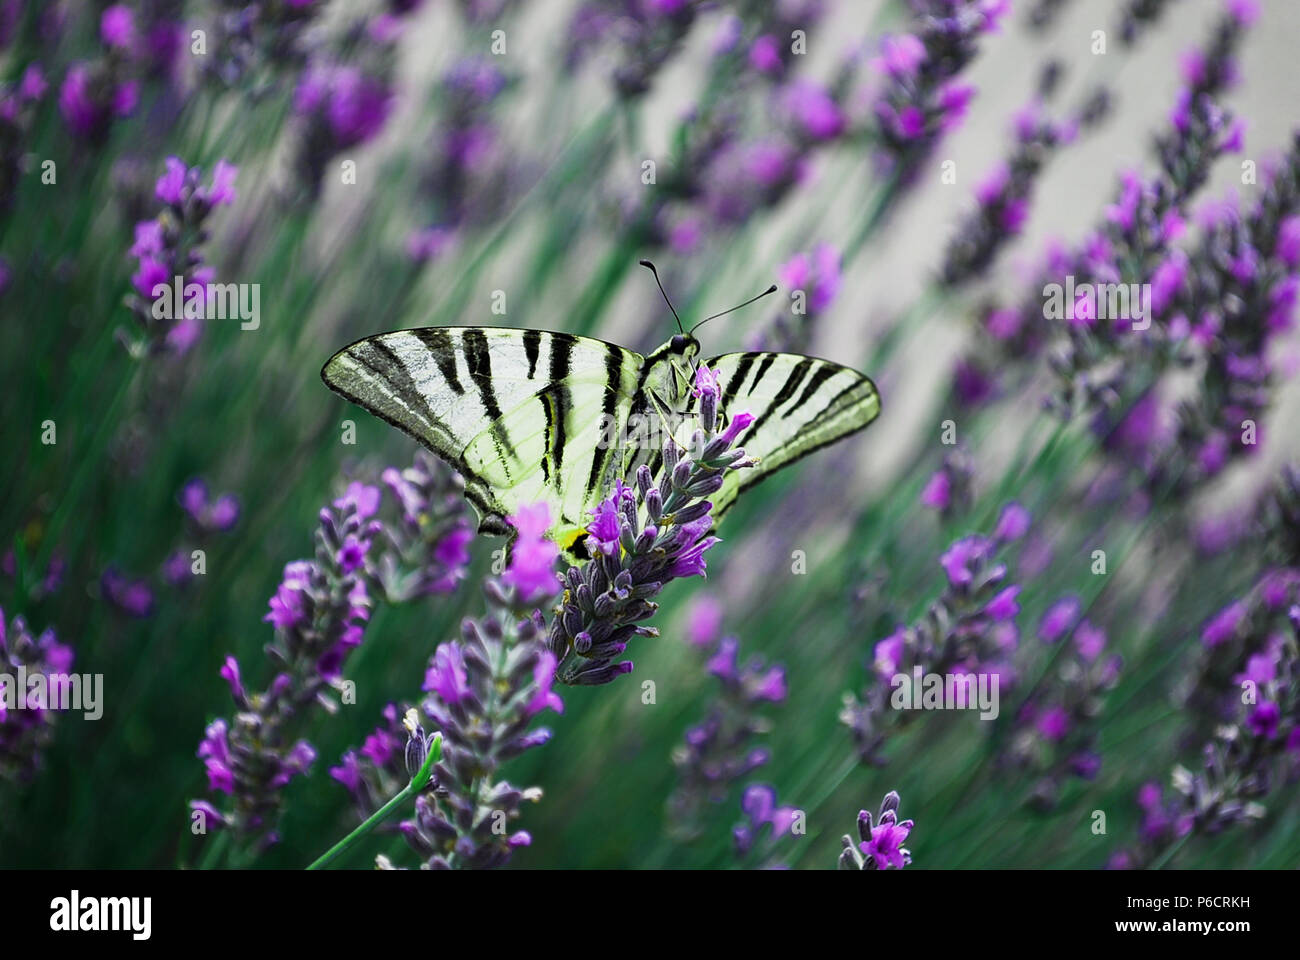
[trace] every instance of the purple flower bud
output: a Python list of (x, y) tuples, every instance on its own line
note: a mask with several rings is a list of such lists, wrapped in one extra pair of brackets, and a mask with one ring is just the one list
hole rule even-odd
[(1031, 520), (1030, 512), (1017, 502), (1010, 502), (1003, 507), (993, 533), (994, 539), (1004, 543), (1014, 542), (1020, 539), (1027, 533)]
[(1081, 612), (1081, 604), (1078, 598), (1073, 596), (1066, 596), (1056, 601), (1045, 613), (1039, 625), (1038, 634), (1044, 643), (1053, 644), (1057, 642), (1073, 627)]

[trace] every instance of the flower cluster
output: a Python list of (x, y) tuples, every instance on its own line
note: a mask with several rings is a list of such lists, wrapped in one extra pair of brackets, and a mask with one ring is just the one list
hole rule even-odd
[(300, 196), (306, 200), (318, 196), (327, 166), (338, 154), (372, 141), (383, 130), (395, 105), (395, 48), (402, 29), (402, 19), (420, 4), (400, 1), (375, 18), (354, 20), (329, 51), (316, 52), (301, 73), (294, 92), (293, 103), (299, 133), (294, 162), (301, 184)]
[(79, 61), (70, 65), (59, 90), (59, 108), (67, 126), (77, 137), (95, 144), (103, 144), (115, 120), (132, 114), (138, 105), (140, 90), (134, 55), (137, 34), (133, 12), (123, 4), (116, 4), (103, 11), (100, 23), (100, 39), (105, 49), (100, 58), (92, 62)]
[(1172, 256), (1157, 275), (1162, 284), (1153, 290), (1153, 300), (1158, 293), (1172, 335), (1190, 340), (1205, 365), (1198, 391), (1177, 406), (1175, 432), (1160, 472), (1186, 491), (1218, 475), (1234, 459), (1260, 450), (1259, 424), (1272, 398), (1271, 346), (1292, 328), (1300, 285), (1300, 141), (1298, 137), (1248, 213), (1239, 212), (1233, 204), (1213, 205), (1202, 218), (1199, 245), (1185, 255)]
[(1193, 835), (1216, 835), (1233, 826), (1259, 820), (1268, 813), (1261, 801), (1283, 780), (1293, 779), (1300, 766), (1300, 660), (1296, 638), (1300, 630), (1300, 607), (1291, 607), (1291, 629), (1283, 641), (1273, 679), (1259, 691), (1265, 699), (1242, 705), (1237, 722), (1219, 727), (1203, 747), (1200, 769), (1195, 771), (1176, 765), (1171, 776), (1172, 792), (1167, 798), (1157, 783), (1147, 783), (1137, 794), (1142, 813), (1137, 844), (1116, 853), (1110, 860), (1111, 868), (1141, 868), (1163, 863), (1177, 851), (1179, 842)]
[(138, 619), (148, 618), (154, 612), (155, 602), (155, 595), (147, 579), (134, 577), (122, 572), (116, 565), (110, 565), (103, 570), (100, 579), (100, 594), (113, 608), (130, 617)]
[[(1008, 242), (1020, 233), (1027, 219), (1034, 189), (1047, 162), (1059, 148), (1072, 142), (1081, 130), (1098, 122), (1106, 112), (1106, 99), (1095, 100), (1078, 116), (1065, 121), (1055, 121), (1048, 116), (1040, 98), (1036, 98), (1014, 117), (1012, 151), (975, 187), (976, 207), (961, 223), (947, 245), (941, 270), (942, 283), (949, 288), (956, 288), (985, 272)], [(1055, 83), (1055, 74), (1049, 72), (1046, 82)]]
[[(1137, 795), (1143, 815), (1136, 845), (1113, 855), (1110, 865), (1119, 869), (1165, 863), (1177, 850), (1180, 842), (1194, 834), (1216, 834), (1234, 825), (1263, 818), (1267, 812), (1262, 802), (1281, 780), (1292, 781), (1300, 770), (1300, 572), (1300, 552), (1286, 555), (1288, 566), (1267, 571), (1247, 594), (1210, 616), (1201, 628), (1202, 657), (1181, 692), (1192, 716), (1208, 714), (1209, 723), (1197, 725), (1191, 732), (1204, 737), (1199, 771), (1177, 765), (1171, 778), (1173, 791), (1167, 799), (1158, 784), (1146, 784)], [(1295, 471), (1289, 470), (1265, 520), (1289, 526), (1291, 538), (1300, 527), (1300, 514), (1289, 514), (1285, 507)]]
[(1284, 567), (1267, 570), (1246, 594), (1221, 608), (1206, 620), (1200, 632), (1201, 643), (1197, 658), (1183, 681), (1179, 696), (1189, 715), (1199, 719), (1194, 731), (1204, 737), (1217, 725), (1231, 722), (1238, 714), (1244, 700), (1255, 699), (1275, 681), (1285, 652), (1286, 612), (1300, 601), (1300, 568)]
[(695, 22), (698, 5), (690, 0), (647, 0), (643, 3), (630, 4), (620, 0), (586, 0), (575, 11), (567, 33), (569, 39), (564, 56), (566, 70), (575, 71), (607, 40), (612, 39), (617, 46), (610, 78), (620, 98), (636, 98), (648, 92), (659, 70), (675, 53)]
[(201, 478), (196, 477), (186, 482), (178, 494), (178, 500), (196, 531), (203, 534), (229, 531), (237, 524), (240, 514), (239, 499), (230, 492), (214, 497), (210, 493), (207, 483)]
[(639, 624), (653, 615), (658, 606), (652, 600), (671, 579), (705, 575), (704, 553), (720, 540), (708, 534), (712, 526), (710, 495), (720, 490), (727, 472), (751, 465), (743, 450), (732, 446), (755, 418), (747, 412), (735, 413), (723, 427), (724, 413), (718, 409), (719, 389), (715, 375), (702, 363), (697, 370), (695, 391), (698, 397), (699, 424), (684, 452), (674, 437), (666, 440), (662, 453), (662, 474), (657, 485), (648, 465), (638, 467), (633, 488), (618, 480), (612, 492), (594, 511), (585, 545), (591, 557), (579, 567), (570, 567), (563, 577), (564, 597), (551, 625), (550, 648), (559, 663), (557, 677), (566, 684), (594, 685), (609, 682), (632, 670), (632, 661), (618, 661), (632, 636), (655, 636), (659, 631)]
[(871, 68), (879, 77), (879, 88), (873, 96), (879, 162), (903, 182), (909, 181), (943, 135), (961, 125), (976, 88), (955, 79), (978, 52), (978, 39), (984, 34), (996, 30), (1009, 5), (1005, 0), (920, 0), (912, 4), (918, 18), (911, 32), (885, 37), (878, 55), (871, 62)]
[(201, 59), (205, 76), (224, 87), (243, 86), (255, 98), (260, 98), (276, 88), (284, 76), (297, 70), (306, 58), (302, 37), (325, 5), (317, 0), (284, 0), (272, 3), (248, 4), (239, 0), (218, 0), (216, 15), (210, 40), (211, 53)]
[(778, 267), (778, 281), (790, 294), (789, 315), (783, 310), (778, 312), (768, 331), (750, 348), (803, 353), (810, 349), (819, 317), (828, 311), (839, 292), (841, 284), (841, 251), (831, 244), (819, 243), (811, 251), (798, 253)]
[(778, 805), (777, 789), (767, 784), (750, 784), (743, 790), (740, 806), (745, 819), (734, 827), (732, 832), (736, 853), (741, 858), (755, 856), (768, 868), (781, 866), (772, 859), (781, 838), (787, 835), (801, 836), (804, 832), (802, 812), (794, 807)]
[(1068, 597), (1050, 607), (1039, 627), (1040, 636), (1046, 643), (1068, 642), (1052, 662), (1053, 673), (1043, 678), (1026, 699), (1016, 717), (1016, 730), (1003, 759), (1016, 767), (1034, 771), (1039, 776), (1031, 800), (1044, 810), (1055, 806), (1064, 780), (1072, 775), (1091, 781), (1100, 770), (1102, 759), (1096, 747), (1096, 722), (1102, 708), (1102, 696), (1117, 684), (1124, 661), (1118, 654), (1106, 655), (1107, 636), (1104, 630), (1087, 619), (1079, 619), (1077, 602)]
[(21, 614), (8, 621), (0, 609), (0, 782), (27, 782), (40, 768), (43, 751), (52, 738), (55, 719), (51, 708), (63, 701), (73, 660), (72, 648), (58, 642), (51, 628), (34, 637)]
[[(1052, 282), (1060, 283), (1069, 275), (1078, 291), (1076, 302), (1066, 305), (1063, 347), (1051, 360), (1061, 385), (1052, 405), (1065, 416), (1081, 407), (1099, 416), (1098, 431), (1107, 434), (1123, 414), (1120, 402), (1125, 396), (1131, 402), (1156, 373), (1168, 366), (1179, 352), (1171, 347), (1185, 331), (1185, 326), (1165, 320), (1172, 292), (1181, 284), (1186, 255), (1173, 244), (1184, 233), (1187, 204), (1207, 181), (1210, 169), (1221, 156), (1242, 150), (1244, 127), (1218, 103), (1237, 75), (1233, 56), (1244, 32), (1244, 21), (1231, 9), (1219, 22), (1208, 46), (1184, 60), (1184, 84), (1170, 117), (1170, 128), (1154, 142), (1161, 171), (1148, 179), (1133, 172), (1124, 173), (1114, 201), (1106, 210), (1106, 223), (1087, 239), (1078, 254), (1059, 264)], [(1103, 304), (1096, 285), (1120, 286), (1132, 282), (1150, 283), (1151, 295), (1139, 327), (1137, 308)], [(1040, 315), (1056, 314), (1040, 307)]]
[(230, 532), (238, 523), (241, 513), (240, 501), (233, 493), (226, 493), (213, 496), (206, 482), (198, 476), (184, 483), (177, 498), (186, 516), (188, 531), (187, 542), (173, 550), (163, 562), (161, 569), (163, 580), (175, 587), (184, 586), (205, 569), (206, 561), (196, 556), (196, 549), (216, 535)]
[(154, 0), (135, 9), (123, 3), (110, 5), (102, 14), (100, 21), (100, 38), (110, 51), (136, 66), (142, 74), (170, 79), (175, 75), (177, 57), (183, 46), (182, 2), (178, 0)]
[(838, 860), (839, 869), (873, 870), (902, 869), (912, 862), (910, 852), (901, 845), (907, 841), (913, 826), (913, 820), (898, 821), (899, 795), (895, 790), (885, 794), (875, 820), (869, 810), (860, 810), (857, 821), (858, 839), (856, 844), (850, 834), (842, 838), (843, 849)]
[(381, 479), (396, 505), (392, 518), (384, 522), (381, 545), (374, 564), (374, 572), (386, 600), (399, 604), (425, 595), (450, 593), (464, 577), (469, 560), (468, 546), (473, 537), (470, 512), (463, 495), (463, 481), (451, 468), (424, 450), (418, 450), (412, 465), (400, 471), (390, 467), (382, 472)]
[(228, 656), (221, 670), (238, 711), (231, 722), (219, 717), (207, 729), (197, 755), (205, 762), (211, 793), (229, 797), (222, 807), (203, 799), (192, 802), (192, 808), (203, 815), (209, 828), (229, 828), (241, 843), (258, 848), (275, 842), (283, 791), (292, 778), (306, 773), (315, 759), (315, 749), (305, 740), (292, 737), (306, 710), (314, 705), (332, 711), (338, 707), (329, 691), (340, 682), (344, 658), (360, 643), (373, 605), (367, 588), (365, 565), (381, 525), (373, 520), (381, 495), (379, 489), (355, 483), (330, 508), (321, 509), (315, 559), (289, 563), (265, 619), (275, 627), (275, 638), (265, 649), (276, 673), (265, 691), (251, 691), (245, 688), (239, 663)]
[[(424, 683), (423, 711), (443, 738), (442, 758), (434, 765), (434, 781), (416, 800), (414, 819), (401, 823), (400, 830), (428, 868), (490, 868), (507, 864), (515, 850), (532, 842), (527, 831), (506, 832), (507, 825), (519, 817), (522, 802), (540, 800), (540, 789), (517, 787), (499, 777), (500, 765), (515, 756), (546, 743), (552, 734), (548, 728), (533, 726), (534, 717), (546, 710), (563, 711), (563, 702), (552, 689), (556, 661), (545, 644), (545, 623), (539, 611), (530, 609), (525, 592), (503, 580), (489, 579), (484, 584), (488, 610), (483, 617), (463, 621), (460, 639), (441, 644), (431, 659)], [(379, 744), (372, 751), (391, 763), (396, 757)], [(410, 735), (410, 743), (428, 742), (422, 729), (415, 729)], [(409, 777), (419, 764), (406, 763)], [(380, 867), (392, 866), (386, 858), (379, 858)]]
[(442, 102), (440, 115), (420, 178), (421, 194), (432, 207), (427, 224), (410, 235), (406, 248), (414, 261), (435, 260), (451, 245), (460, 229), (493, 222), (506, 210), (513, 198), (519, 173), (514, 151), (506, 143), (491, 113), (510, 83), (505, 74), (488, 57), (466, 57), (445, 71), (441, 81)]
[[(825, 0), (784, 0), (775, 4), (759, 0), (740, 0), (731, 5), (736, 12), (726, 18), (714, 42), (713, 51), (716, 56), (733, 58), (732, 69), (746, 68), (759, 76), (780, 82), (794, 72), (798, 57), (806, 51), (806, 38), (826, 13)], [(805, 42), (805, 46), (798, 45), (801, 34)]]
[(973, 481), (974, 473), (974, 459), (966, 449), (958, 447), (945, 455), (939, 468), (928, 479), (920, 494), (920, 505), (937, 511), (945, 521), (969, 513), (974, 499)]
[(140, 328), (136, 337), (121, 330), (118, 335), (134, 356), (164, 353), (185, 354), (201, 334), (215, 271), (203, 263), (201, 247), (209, 237), (208, 221), (215, 208), (234, 203), (237, 168), (223, 160), (216, 163), (210, 184), (203, 185), (201, 169), (187, 166), (180, 158), (173, 156), (166, 159), (166, 172), (156, 181), (155, 196), (164, 206), (155, 218), (137, 223), (130, 255), (138, 260), (138, 268), (131, 278), (134, 292), (125, 299)]
[(294, 95), (294, 109), (299, 118), (301, 133), (297, 154), (297, 166), (311, 197), (319, 191), (327, 163), (340, 153), (375, 138), (387, 122), (394, 96), (390, 80), (385, 71), (367, 69), (352, 63), (343, 64), (322, 61), (312, 63), (301, 76)]
[(997, 674), (1004, 690), (1015, 679), (1009, 662), (1020, 641), (1014, 618), (1018, 615), (1020, 586), (1009, 582), (1007, 567), (999, 555), (1005, 547), (1026, 535), (1031, 517), (1023, 507), (1013, 502), (1004, 506), (991, 536), (967, 535), (952, 543), (939, 560), (948, 581), (941, 595), (914, 626), (899, 625), (891, 635), (874, 644), (873, 680), (860, 697), (847, 693), (840, 721), (849, 727), (862, 763), (884, 765), (883, 749), (893, 722), (901, 722), (911, 714), (890, 709), (891, 679), (919, 667), (925, 672), (936, 674)]
[(768, 761), (769, 751), (755, 743), (771, 726), (763, 711), (769, 705), (783, 703), (786, 697), (786, 674), (782, 665), (770, 665), (757, 655), (740, 663), (738, 640), (730, 636), (718, 638), (696, 634), (691, 642), (709, 654), (704, 669), (718, 681), (720, 689), (710, 703), (703, 720), (686, 730), (685, 742), (674, 751), (672, 759), (678, 773), (678, 785), (667, 805), (674, 833), (687, 838), (697, 830), (699, 817), (706, 804), (724, 802), (734, 784)]
[[(789, 38), (777, 44), (782, 18), (809, 16), (799, 29), (806, 30), (820, 11), (820, 3), (763, 5), (745, 23), (758, 22), (760, 32), (745, 55), (738, 20), (728, 20), (734, 27), (715, 50), (704, 95), (681, 119), (674, 140), (674, 156), (657, 169), (654, 191), (619, 192), (623, 220), (642, 246), (666, 246), (682, 256), (701, 250), (708, 236), (734, 231), (762, 210), (772, 208), (804, 180), (816, 152), (851, 135), (849, 113), (845, 104), (853, 66), (850, 60), (826, 85), (805, 76), (791, 76), (777, 66), (788, 55), (777, 48), (795, 45)], [(756, 117), (746, 94), (755, 78), (773, 81), (762, 85), (764, 108)]]
[[(406, 742), (415, 740), (413, 734), (403, 725), (409, 706), (390, 703), (382, 710), (383, 724), (377, 727), (365, 738), (360, 749), (349, 749), (342, 756), (338, 765), (329, 769), (329, 775), (346, 789), (352, 798), (358, 817), (363, 820), (380, 808), (388, 797), (395, 795), (412, 776), (406, 765)], [(379, 829), (397, 829), (381, 824)]]
[[(1233, 57), (1251, 18), (1231, 2), (1208, 43), (1184, 59), (1184, 85), (1169, 119), (1168, 129), (1154, 141), (1160, 172), (1145, 178), (1134, 172), (1124, 173), (1104, 217), (1074, 250), (1052, 242), (1039, 272), (1019, 306), (990, 305), (980, 313), (985, 336), (958, 369), (964, 379), (982, 389), (958, 389), (958, 397), (977, 404), (996, 394), (988, 382), (1008, 371), (1028, 377), (1025, 361), (1038, 356), (1051, 344), (1050, 364), (1059, 381), (1049, 405), (1066, 417), (1081, 409), (1100, 415), (1097, 429), (1105, 436), (1123, 414), (1112, 414), (1126, 394), (1131, 402), (1151, 378), (1151, 372), (1164, 369), (1183, 352), (1167, 330), (1177, 333), (1179, 327), (1147, 322), (1165, 311), (1168, 288), (1179, 286), (1184, 254), (1173, 246), (1186, 230), (1187, 206), (1220, 156), (1241, 149), (1243, 129), (1218, 103), (1236, 76)], [(1106, 293), (1099, 298), (1096, 285), (1128, 294), (1128, 284), (1151, 283), (1152, 300), (1140, 325), (1136, 323), (1139, 307)], [(1046, 298), (1052, 289), (1073, 293), (1073, 300)]]

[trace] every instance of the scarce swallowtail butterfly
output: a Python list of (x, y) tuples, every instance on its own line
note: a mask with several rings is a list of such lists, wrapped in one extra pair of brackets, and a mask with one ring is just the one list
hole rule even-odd
[[(512, 534), (505, 518), (525, 505), (546, 501), (556, 524), (550, 534), (570, 560), (585, 558), (585, 528), (592, 512), (616, 478), (629, 478), (643, 462), (658, 472), (664, 434), (689, 438), (698, 397), (692, 387), (701, 344), (678, 321), (680, 332), (647, 356), (594, 338), (530, 329), (487, 327), (434, 327), (396, 331), (367, 337), (340, 350), (323, 367), (321, 377), (331, 389), (413, 437), (460, 473), (466, 494), (479, 516), (481, 533)], [(703, 361), (716, 375), (723, 415), (747, 410), (756, 418), (738, 442), (757, 465), (742, 471), (728, 471), (723, 487), (712, 497), (715, 524), (744, 489), (812, 452), (867, 427), (880, 412), (880, 397), (870, 378), (834, 362), (796, 354), (756, 351), (718, 355)]]

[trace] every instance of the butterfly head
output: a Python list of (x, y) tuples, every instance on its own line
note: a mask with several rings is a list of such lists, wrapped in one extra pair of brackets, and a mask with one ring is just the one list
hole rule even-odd
[(689, 362), (700, 353), (700, 344), (695, 338), (688, 334), (677, 334), (672, 337), (668, 345), (668, 352), (673, 356), (682, 358)]

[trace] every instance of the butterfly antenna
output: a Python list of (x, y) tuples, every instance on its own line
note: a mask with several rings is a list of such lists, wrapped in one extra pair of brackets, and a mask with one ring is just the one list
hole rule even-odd
[(777, 284), (773, 284), (761, 293), (733, 307), (716, 314), (712, 315), (701, 320), (692, 327), (690, 332), (692, 336), (695, 330), (700, 326), (710, 320), (733, 312), (777, 291)]
[(640, 265), (647, 268), (652, 272), (663, 297), (674, 317), (681, 333), (686, 334), (680, 319), (668, 296), (660, 280), (657, 270), (652, 262), (647, 259), (643, 259), (639, 261)]

